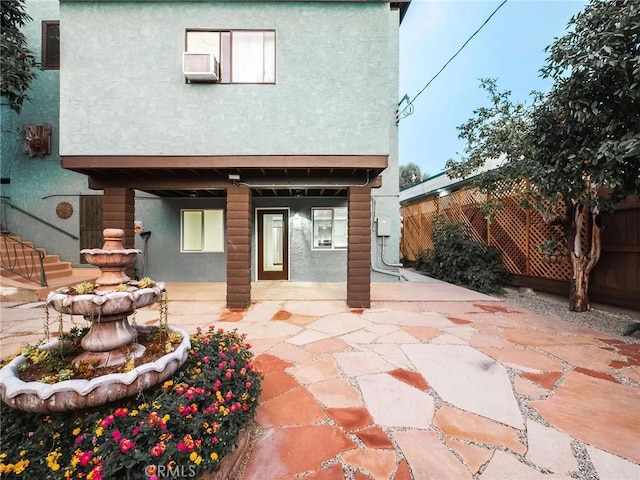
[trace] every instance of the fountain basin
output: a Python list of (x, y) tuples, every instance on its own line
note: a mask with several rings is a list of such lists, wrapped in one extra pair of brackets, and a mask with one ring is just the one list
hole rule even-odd
[(97, 318), (101, 316), (116, 315), (125, 312), (131, 313), (135, 309), (150, 305), (158, 301), (165, 288), (164, 283), (159, 282), (153, 287), (139, 289), (135, 288), (125, 292), (118, 292), (112, 291), (105, 293), (98, 293), (74, 295), (66, 294), (63, 288), (49, 294), (46, 301), (46, 305), (51, 305), (55, 310), (61, 313)]
[[(49, 384), (38, 382), (25, 382), (18, 377), (18, 368), (27, 359), (21, 354), (0, 370), (0, 397), (7, 405), (20, 410), (43, 413), (69, 411), (102, 405), (126, 397), (134, 395), (167, 379), (186, 361), (191, 345), (189, 336), (184, 330), (168, 326), (170, 333), (176, 332), (182, 334), (182, 340), (175, 350), (150, 363), (143, 364), (127, 372), (109, 374), (88, 379), (75, 379)], [(56, 338), (39, 347), (43, 349), (54, 349), (60, 341)], [(137, 325), (138, 333), (144, 333), (152, 329), (152, 326)]]

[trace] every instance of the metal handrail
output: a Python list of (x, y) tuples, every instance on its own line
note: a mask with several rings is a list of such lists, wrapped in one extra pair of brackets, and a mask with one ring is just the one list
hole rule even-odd
[[(44, 287), (48, 286), (45, 272), (44, 263), (45, 253), (7, 234), (2, 234), (2, 239), (0, 253), (0, 263), (2, 268), (10, 271), (31, 281), (38, 283)], [(37, 255), (37, 262), (34, 260)]]
[(12, 208), (24, 214), (57, 231), (70, 237), (75, 240), (80, 239), (75, 235), (70, 233), (56, 226), (21, 208), (2, 198), (2, 203), (7, 205)]

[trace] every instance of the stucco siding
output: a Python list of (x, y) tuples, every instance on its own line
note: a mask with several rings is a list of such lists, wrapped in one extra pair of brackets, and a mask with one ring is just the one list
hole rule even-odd
[[(397, 66), (390, 63), (389, 51), (397, 48), (397, 37), (390, 48), (389, 5), (292, 2), (238, 3), (197, 2), (138, 4), (127, 2), (102, 3), (62, 2), (61, 7), (62, 42), (61, 67), (61, 155), (166, 155), (389, 154), (389, 96), (397, 78)], [(276, 85), (185, 84), (181, 63), (185, 42), (185, 29), (276, 29)]]
[[(73, 235), (79, 236), (79, 195), (97, 193), (88, 189), (86, 176), (60, 168), (59, 146), (59, 70), (38, 70), (28, 92), (30, 100), (24, 102), (21, 113), (17, 114), (3, 104), (0, 108), (2, 129), (1, 142), (1, 176), (11, 182), (0, 186), (0, 193), (4, 199), (21, 209)], [(12, 233), (47, 249), (52, 253), (57, 254), (64, 260), (78, 265), (80, 261), (79, 242), (39, 221), (5, 205), (2, 214), (2, 222)], [(35, 55), (39, 63), (41, 58), (41, 21), (46, 20), (56, 20), (60, 17), (58, 0), (39, 0), (27, 2), (28, 13), (33, 19), (21, 29), (28, 41), (28, 47)], [(46, 122), (52, 127), (51, 154), (42, 158), (30, 157), (24, 152), (19, 132), (25, 124), (40, 125)], [(73, 206), (73, 215), (67, 219), (58, 218), (55, 207), (64, 200)]]

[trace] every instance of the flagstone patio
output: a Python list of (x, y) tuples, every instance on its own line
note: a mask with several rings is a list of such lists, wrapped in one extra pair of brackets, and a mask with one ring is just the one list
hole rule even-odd
[[(623, 480), (640, 479), (640, 345), (548, 316), (531, 313), (496, 299), (446, 284), (410, 283), (375, 285), (372, 309), (351, 310), (338, 298), (317, 299), (319, 286), (313, 287), (313, 300), (304, 301), (304, 290), (274, 299), (258, 299), (248, 311), (226, 311), (223, 299), (189, 298), (187, 292), (168, 283), (170, 323), (192, 330), (210, 323), (246, 333), (256, 355), (256, 363), (266, 376), (255, 421), (262, 429), (245, 467), (245, 480), (308, 479), (533, 479), (592, 478)], [(36, 334), (43, 318), (29, 325), (27, 310), (2, 307), (2, 356), (19, 341)], [(154, 323), (159, 315), (156, 308), (137, 311), (137, 322)]]

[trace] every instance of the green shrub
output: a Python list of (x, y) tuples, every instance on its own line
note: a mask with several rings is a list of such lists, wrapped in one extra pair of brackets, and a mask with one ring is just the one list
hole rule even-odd
[(509, 281), (510, 275), (503, 267), (501, 259), (501, 252), (494, 247), (485, 245), (474, 240), (467, 225), (460, 223), (448, 223), (443, 216), (438, 216), (432, 221), (434, 248), (426, 250), (419, 255), (415, 267), (425, 275), (451, 283), (464, 286), (485, 293), (503, 293), (503, 286)]

